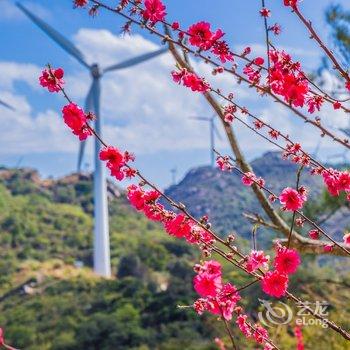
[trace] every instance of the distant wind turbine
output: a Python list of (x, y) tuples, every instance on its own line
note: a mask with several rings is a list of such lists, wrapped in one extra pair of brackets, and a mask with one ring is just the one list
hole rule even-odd
[(321, 147), (322, 139), (323, 138), (320, 138), (317, 144), (315, 149), (312, 154), (312, 156), (314, 159), (317, 158), (318, 155)]
[(214, 167), (215, 163), (215, 151), (214, 153), (215, 145), (215, 135), (218, 139), (222, 140), (222, 138), (215, 124), (215, 121), (216, 115), (211, 116), (213, 117), (190, 117), (190, 119), (196, 119), (194, 120), (204, 121), (209, 123), (210, 139), (210, 152), (211, 166)]
[(1, 105), (5, 107), (10, 110), (15, 111), (15, 108), (10, 105), (2, 100), (0, 100), (0, 105)]
[[(105, 73), (130, 67), (155, 57), (166, 52), (169, 49), (165, 48), (144, 54), (110, 66), (103, 69), (97, 63), (89, 64), (86, 61), (84, 56), (80, 50), (61, 34), (31, 12), (19, 2), (15, 4), (42, 30), (69, 54), (79, 61), (83, 66), (89, 70), (92, 78), (92, 84), (87, 95), (85, 103), (85, 111), (93, 111), (96, 116), (95, 129), (98, 134), (102, 136), (102, 121), (100, 115), (100, 79)], [(95, 160), (94, 185), (94, 271), (101, 276), (110, 277), (111, 273), (110, 260), (108, 213), (106, 179), (106, 175), (105, 168), (99, 159), (99, 154), (101, 147), (99, 141), (95, 138)], [(80, 171), (86, 143), (81, 142), (78, 159), (78, 172)]]
[(175, 167), (170, 170), (170, 171), (172, 175), (172, 185), (176, 185), (177, 168), (177, 167)]

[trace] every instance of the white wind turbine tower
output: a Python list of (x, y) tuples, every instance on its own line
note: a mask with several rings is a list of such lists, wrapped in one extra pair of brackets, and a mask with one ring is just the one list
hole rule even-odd
[(216, 135), (218, 139), (222, 140), (222, 138), (215, 124), (216, 113), (213, 116), (209, 118), (210, 117), (190, 117), (190, 119), (196, 119), (194, 120), (204, 121), (209, 123), (210, 139), (210, 154), (211, 166), (214, 167), (215, 163), (215, 151), (214, 153), (215, 145), (215, 137)]
[[(96, 116), (95, 129), (98, 134), (102, 136), (102, 123), (100, 115), (100, 79), (105, 73), (130, 67), (150, 59), (166, 52), (169, 49), (165, 48), (144, 54), (110, 66), (103, 69), (97, 63), (89, 64), (86, 61), (84, 56), (80, 50), (74, 46), (71, 42), (50, 26), (31, 12), (20, 3), (15, 4), (42, 30), (69, 54), (79, 61), (83, 66), (89, 70), (92, 78), (92, 84), (86, 97), (85, 108), (86, 111), (92, 110)], [(95, 138), (95, 153), (94, 158), (95, 162), (94, 181), (94, 255), (93, 259), (94, 263), (94, 271), (99, 275), (106, 277), (110, 277), (111, 273), (110, 258), (110, 251), (107, 196), (106, 177), (105, 167), (99, 159), (99, 153), (102, 145)], [(78, 159), (78, 172), (80, 170), (85, 148), (85, 142), (81, 142)]]

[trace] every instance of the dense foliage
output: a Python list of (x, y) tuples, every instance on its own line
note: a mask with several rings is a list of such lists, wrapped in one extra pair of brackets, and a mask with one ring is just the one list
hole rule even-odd
[[(225, 339), (223, 325), (215, 320), (215, 316), (196, 316), (193, 310), (176, 307), (190, 305), (195, 298), (191, 282), (194, 275), (192, 268), (199, 257), (197, 252), (186, 244), (165, 235), (156, 224), (149, 222), (130, 208), (123, 194), (110, 201), (111, 219), (111, 248), (114, 276), (113, 280), (104, 280), (93, 275), (89, 268), (79, 267), (81, 262), (87, 267), (91, 266), (92, 223), (89, 214), (91, 177), (68, 178), (47, 183), (41, 182), (31, 172), (14, 171), (3, 177), (0, 189), (1, 260), (0, 299), (0, 322), (6, 331), (9, 342), (22, 349), (85, 349), (156, 349), (173, 350), (181, 348), (191, 349), (216, 349), (214, 338), (221, 335)], [(345, 272), (336, 280), (333, 275), (335, 267), (318, 268), (312, 257), (304, 258), (312, 269), (303, 268), (292, 281), (293, 287), (302, 295), (312, 295), (312, 300), (325, 299), (331, 302), (331, 316), (345, 327), (350, 326), (345, 316), (349, 309), (345, 287), (341, 295), (333, 293), (340, 286), (350, 282)], [(303, 329), (305, 341), (311, 348), (327, 349), (330, 339), (336, 339), (338, 349), (346, 349), (346, 345), (333, 333), (324, 333), (320, 327), (312, 326)], [(259, 289), (253, 286), (242, 292), (245, 307), (256, 320), (259, 308), (258, 298), (265, 298)], [(291, 325), (285, 329), (273, 328), (270, 332), (283, 341), (286, 349), (295, 347), (295, 340)], [(227, 278), (239, 287), (246, 283), (247, 277), (231, 269), (223, 262)], [(324, 276), (324, 281), (331, 280), (335, 283), (315, 282)], [(249, 343), (244, 349), (254, 348), (254, 343)]]

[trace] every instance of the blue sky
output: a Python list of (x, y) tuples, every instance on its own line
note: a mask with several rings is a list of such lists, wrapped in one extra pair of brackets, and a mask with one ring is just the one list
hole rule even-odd
[[(49, 62), (54, 66), (62, 66), (66, 72), (67, 90), (77, 102), (83, 103), (90, 81), (88, 72), (21, 14), (10, 0), (0, 0), (0, 98), (15, 105), (18, 109), (15, 113), (1, 109), (0, 117), (2, 128), (0, 143), (0, 163), (9, 166), (29, 166), (37, 168), (43, 176), (58, 176), (75, 171), (78, 145), (75, 139), (62, 124), (60, 118), (60, 109), (64, 101), (60, 96), (49, 94), (38, 87), (37, 78), (41, 67)], [(187, 118), (193, 115), (211, 115), (212, 113), (200, 95), (195, 95), (172, 83), (169, 74), (174, 62), (166, 55), (139, 66), (105, 76), (102, 83), (102, 114), (105, 124), (105, 135), (108, 141), (136, 153), (139, 169), (164, 187), (171, 182), (170, 168), (177, 167), (179, 180), (190, 167), (209, 163), (208, 126)], [(97, 61), (104, 65), (115, 63), (132, 56), (156, 49), (159, 44), (156, 38), (136, 29), (131, 37), (119, 36), (123, 21), (118, 17), (102, 11), (96, 18), (89, 17), (85, 11), (72, 9), (72, 0), (21, 1), (29, 8), (72, 41), (86, 56), (90, 63)], [(200, 20), (206, 20), (225, 31), (227, 39), (233, 47), (240, 48), (250, 45), (258, 55), (263, 52), (264, 34), (259, 10), (260, 0), (241, 1), (235, 0), (210, 1), (206, 0), (167, 0), (169, 20), (178, 20), (183, 27)], [(223, 76), (215, 79), (215, 84), (235, 92), (237, 100), (278, 127), (290, 133), (296, 140), (300, 140), (309, 150), (313, 150), (319, 139), (318, 135), (270, 100), (256, 96), (246, 89), (236, 85), (231, 76)], [(266, 0), (267, 5), (272, 11), (271, 21), (281, 23), (283, 30), (282, 36), (273, 39), (276, 46), (285, 48), (309, 70), (317, 69), (322, 54), (312, 40), (307, 39), (306, 31), (294, 15), (281, 5), (282, 0)], [(303, 10), (327, 42), (329, 35), (324, 20), (324, 10), (331, 2), (327, 0), (310, 1), (305, 0), (302, 5)], [(264, 143), (238, 125), (234, 125), (242, 146), (249, 158), (253, 158), (270, 149), (270, 145)], [(345, 126), (344, 115), (335, 114), (332, 110), (326, 110), (321, 117), (333, 126)], [(339, 153), (332, 143), (324, 141), (321, 148), (327, 153)], [(85, 163), (88, 170), (92, 165), (91, 141)], [(194, 63), (201, 73), (208, 74), (208, 69), (203, 63)], [(219, 142), (219, 148), (224, 151), (226, 147), (225, 142)], [(347, 0), (336, 1), (346, 6)]]

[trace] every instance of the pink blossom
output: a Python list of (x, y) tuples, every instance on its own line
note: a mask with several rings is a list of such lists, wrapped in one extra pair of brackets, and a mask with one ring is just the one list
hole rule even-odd
[(337, 101), (333, 103), (333, 106), (334, 110), (337, 110), (341, 108), (342, 104), (338, 101)]
[(212, 275), (208, 273), (202, 273), (200, 274), (195, 276), (193, 282), (194, 288), (198, 294), (202, 297), (212, 296), (216, 296), (217, 292), (217, 290), (221, 288), (222, 287), (221, 276), (222, 275), (216, 276), (218, 275)]
[(138, 210), (142, 210), (145, 204), (144, 193), (144, 191), (139, 187), (135, 185), (130, 185), (127, 189), (127, 197), (131, 204)]
[(319, 238), (319, 231), (317, 229), (313, 229), (308, 232), (310, 233), (308, 233), (311, 239), (315, 239), (315, 240)]
[(269, 337), (268, 332), (266, 329), (259, 325), (255, 325), (254, 327), (255, 329), (253, 335), (253, 336), (257, 343), (263, 344), (266, 340)]
[(77, 105), (73, 103), (69, 103), (69, 104), (63, 107), (62, 112), (64, 121), (68, 127), (72, 130), (73, 134), (77, 135), (81, 141), (86, 139), (87, 137), (92, 135), (91, 130), (87, 126), (87, 118), (83, 110)]
[(188, 222), (188, 219), (182, 214), (177, 214), (175, 218), (168, 221), (164, 224), (166, 230), (169, 234), (178, 238), (183, 238), (189, 235), (191, 230), (191, 228)]
[(279, 197), (279, 199), (285, 210), (292, 211), (296, 211), (302, 208), (306, 200), (306, 196), (300, 193), (294, 189), (287, 187), (281, 193)]
[(326, 184), (328, 192), (333, 196), (338, 196), (341, 191), (345, 191), (346, 192), (350, 191), (350, 173), (347, 171), (341, 171), (330, 168), (328, 168), (322, 172), (323, 179), (325, 184)]
[(149, 20), (153, 23), (157, 23), (159, 21), (163, 21), (166, 15), (166, 11), (165, 13), (166, 8), (162, 2), (161, 0), (145, 0), (144, 3), (145, 8), (142, 12), (142, 15), (145, 20)]
[(52, 69), (51, 67), (50, 69), (46, 69), (42, 71), (42, 74), (39, 78), (40, 85), (47, 88), (49, 92), (59, 92), (64, 84), (63, 78), (64, 74), (64, 72), (62, 68)]
[(305, 349), (304, 344), (302, 330), (300, 326), (296, 326), (294, 329), (294, 333), (296, 338), (297, 338), (297, 350), (303, 350)]
[(288, 276), (284, 274), (282, 274), (278, 271), (270, 271), (265, 274), (265, 275), (262, 280), (262, 289), (266, 294), (279, 298), (285, 295), (288, 285)]
[(236, 323), (239, 328), (241, 331), (245, 336), (247, 338), (251, 337), (252, 333), (251, 334), (251, 329), (247, 321), (247, 315), (239, 315), (237, 318)]
[(296, 272), (301, 262), (300, 256), (299, 255), (297, 251), (293, 249), (289, 249), (281, 246), (277, 248), (277, 252), (276, 256), (274, 260), (274, 266), (277, 271), (282, 274), (292, 274)]
[(327, 253), (332, 251), (334, 248), (334, 244), (328, 244), (324, 246), (324, 252), (328, 252)]
[(246, 263), (246, 268), (248, 272), (253, 272), (260, 268), (262, 268), (266, 269), (268, 266), (268, 262), (270, 257), (267, 255), (265, 255), (263, 251), (260, 251), (252, 250), (248, 257), (248, 259)]
[(262, 8), (260, 11), (260, 14), (261, 16), (266, 18), (271, 16), (271, 12), (270, 10), (266, 8)]
[(246, 172), (242, 177), (242, 183), (246, 186), (251, 186), (254, 182), (255, 180), (256, 182), (256, 177), (254, 173), (250, 172)]
[(88, 0), (74, 0), (73, 3), (74, 1), (74, 6), (77, 7), (83, 7), (87, 5), (88, 4)]
[(122, 169), (126, 163), (123, 155), (117, 148), (110, 146), (108, 147), (104, 147), (100, 152), (99, 157), (102, 161), (106, 161), (108, 167), (111, 173), (111, 176), (114, 176), (117, 180), (121, 181), (124, 177), (125, 174)]

